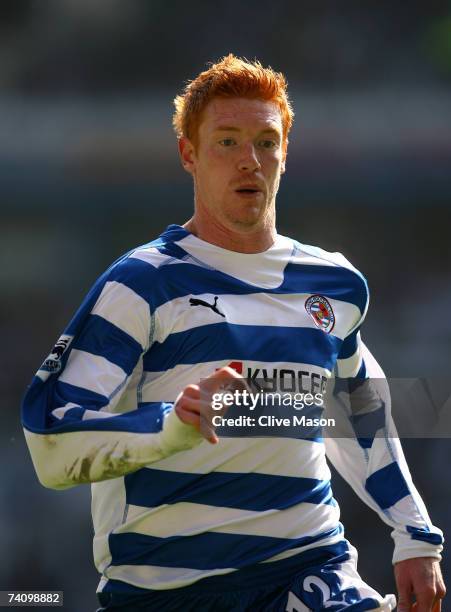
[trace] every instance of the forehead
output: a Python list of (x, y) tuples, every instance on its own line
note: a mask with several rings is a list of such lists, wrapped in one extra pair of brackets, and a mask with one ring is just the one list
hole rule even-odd
[(264, 129), (268, 128), (282, 130), (282, 119), (278, 106), (273, 102), (256, 99), (234, 98), (214, 98), (207, 106), (204, 110), (200, 127), (207, 131), (214, 130), (222, 126), (235, 127), (243, 129), (249, 128)]

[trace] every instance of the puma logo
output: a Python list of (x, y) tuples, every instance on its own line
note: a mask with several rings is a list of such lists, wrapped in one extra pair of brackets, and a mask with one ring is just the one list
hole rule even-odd
[(214, 296), (214, 302), (213, 304), (209, 304), (209, 303), (201, 299), (195, 298), (191, 298), (190, 297), (189, 302), (191, 306), (203, 306), (207, 307), (211, 309), (216, 313), (225, 318), (225, 316), (217, 307), (218, 296)]

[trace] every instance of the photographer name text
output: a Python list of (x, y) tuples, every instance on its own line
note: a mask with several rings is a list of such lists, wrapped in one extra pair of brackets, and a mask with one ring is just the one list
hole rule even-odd
[(310, 418), (303, 415), (293, 415), (290, 417), (277, 417), (273, 415), (262, 415), (257, 418), (246, 415), (240, 415), (237, 417), (224, 417), (216, 414), (212, 419), (213, 426), (218, 427), (253, 427), (257, 426), (264, 427), (291, 427), (295, 426), (310, 427), (335, 427), (335, 419), (331, 418)]

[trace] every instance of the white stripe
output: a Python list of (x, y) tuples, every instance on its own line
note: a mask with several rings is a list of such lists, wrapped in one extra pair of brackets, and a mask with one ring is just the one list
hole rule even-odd
[(380, 434), (374, 438), (371, 448), (371, 452), (369, 455), (368, 462), (367, 475), (370, 476), (393, 462), (393, 456), (388, 447), (385, 438), (381, 438)]
[(142, 384), (142, 399), (144, 402), (161, 401), (165, 401), (169, 402), (174, 401), (182, 390), (189, 384), (198, 384), (201, 380), (206, 378), (224, 365), (224, 361), (217, 361), (198, 364), (181, 364), (165, 371), (157, 372), (144, 372)]
[(294, 247), (293, 240), (277, 234), (274, 244), (266, 251), (259, 253), (243, 253), (227, 250), (202, 240), (190, 234), (176, 243), (188, 253), (197, 259), (235, 278), (255, 286), (267, 288), (277, 288), (283, 281), (285, 268)]
[[(214, 304), (215, 294), (211, 293), (194, 294), (176, 298), (158, 307), (155, 312), (158, 322), (154, 339), (161, 343), (171, 334), (186, 331), (197, 327), (221, 323), (228, 324), (276, 327), (288, 327), (318, 329), (311, 315), (306, 311), (305, 302), (313, 294), (276, 294), (258, 293), (243, 295), (219, 294), (216, 307), (226, 318), (222, 317), (207, 306), (192, 306), (189, 301), (191, 296), (202, 300), (210, 304)], [(361, 318), (361, 311), (354, 304), (327, 298), (335, 315), (335, 324), (331, 335), (343, 339)], [(261, 331), (270, 335), (271, 329)]]
[[(291, 263), (298, 265), (311, 265), (329, 267), (337, 267), (340, 265), (333, 261), (326, 259), (320, 254), (321, 250), (318, 247), (318, 254), (316, 257), (314, 254), (303, 251), (297, 251), (291, 259)], [(303, 248), (305, 248), (303, 244)]]
[[(119, 416), (120, 413), (113, 413), (103, 412), (104, 407), (98, 411), (94, 410), (89, 410), (85, 409), (82, 416), (82, 421), (102, 418), (108, 418), (112, 417)], [(62, 407), (53, 410), (51, 414), (61, 420), (65, 416), (66, 412), (72, 408), (78, 408), (82, 407), (78, 404), (73, 403), (69, 403)]]
[(338, 377), (343, 378), (352, 378), (356, 376), (359, 371), (362, 364), (362, 358), (359, 347), (351, 357), (343, 359), (337, 359)]
[(293, 257), (291, 261), (296, 264), (342, 267), (354, 272), (360, 277), (362, 278), (361, 274), (341, 252), (329, 252), (319, 247), (310, 245), (301, 244), (297, 243), (298, 249)]
[(155, 268), (172, 263), (176, 263), (180, 264), (187, 263), (182, 260), (174, 260), (169, 256), (162, 253), (155, 247), (149, 247), (145, 248), (141, 248), (135, 251), (128, 256), (133, 259), (138, 259), (147, 263)]
[[(385, 443), (385, 455), (381, 461), (374, 466), (370, 463), (370, 467), (375, 471), (391, 463), (394, 457), (401, 471), (407, 485), (410, 494), (400, 500), (394, 505), (389, 508), (390, 517), (392, 518), (396, 525), (405, 525), (407, 522), (406, 517), (408, 517), (409, 523), (413, 526), (422, 528), (426, 525), (431, 529), (433, 526), (424, 502), (414, 484), (405, 457), (403, 453), (400, 438), (391, 438), (384, 439), (376, 439), (373, 443), (373, 448), (376, 444)], [(392, 422), (389, 431), (389, 435), (396, 435), (396, 429)], [(433, 532), (443, 534), (439, 529), (433, 527)], [(426, 548), (431, 545), (426, 543)], [(386, 457), (388, 453), (390, 460)], [(420, 547), (422, 543), (417, 542)]]
[(203, 442), (197, 447), (185, 452), (165, 458), (152, 465), (152, 469), (157, 469), (183, 473), (198, 474), (210, 473), (211, 471), (233, 473), (255, 473), (279, 476), (311, 478), (321, 480), (329, 480), (331, 475), (325, 457), (324, 444), (309, 441), (286, 438), (221, 438), (219, 445), (220, 451), (207, 442)]
[(103, 411), (105, 407), (98, 411), (92, 410), (85, 410), (83, 414), (82, 419), (83, 421), (102, 418), (106, 418), (115, 417), (120, 415), (120, 413), (115, 413), (105, 412)]
[(100, 316), (125, 332), (137, 341), (143, 349), (147, 348), (149, 343), (150, 321), (150, 313), (148, 303), (131, 289), (121, 283), (111, 281), (106, 283), (91, 313)]
[(288, 558), (302, 552), (321, 546), (329, 546), (333, 544), (337, 543), (343, 540), (343, 532), (337, 534), (320, 540), (311, 544), (304, 546), (287, 550), (272, 557), (262, 562), (263, 563), (268, 563)]
[(137, 403), (140, 401), (141, 397), (138, 393), (139, 386), (142, 376), (143, 360), (139, 359), (133, 371), (130, 375), (126, 385), (121, 389), (121, 393), (117, 393), (107, 407), (102, 408), (100, 409), (110, 411), (114, 410), (123, 413), (138, 409)]
[[(363, 359), (365, 363), (366, 375), (368, 378), (379, 379), (385, 379), (385, 375), (381, 367), (369, 350), (363, 341), (362, 342), (359, 337), (359, 346), (361, 346), (361, 350)], [(388, 382), (385, 380), (386, 392), (388, 399), (390, 396)]]
[(66, 412), (72, 408), (77, 408), (81, 407), (79, 405), (72, 402), (68, 403), (64, 405), (66, 406), (57, 408), (52, 411), (52, 415), (58, 418), (59, 419), (63, 419), (64, 415), (65, 416)]
[[(220, 368), (229, 365), (230, 360), (220, 360), (194, 364), (181, 364), (162, 372), (148, 372), (144, 373), (142, 392), (143, 401), (149, 402), (156, 401), (163, 401), (170, 402), (175, 400), (180, 392), (189, 384), (197, 384)], [(258, 376), (259, 380), (263, 378), (263, 370), (266, 370), (267, 376), (272, 377), (274, 369), (280, 370), (285, 369), (293, 370), (297, 373), (302, 372), (308, 372), (313, 373), (320, 377), (330, 378), (331, 372), (327, 369), (311, 364), (306, 364), (291, 362), (260, 362), (246, 360), (243, 364), (243, 374), (245, 378), (249, 367), (254, 373), (256, 369), (260, 369)], [(296, 384), (306, 386), (296, 390), (303, 392), (319, 392), (320, 388), (310, 389), (311, 385), (307, 376), (303, 375), (299, 384), (299, 373), (296, 378)]]
[(131, 505), (127, 515), (127, 524), (119, 526), (113, 533), (139, 533), (145, 535), (166, 538), (174, 536), (183, 536), (187, 537), (206, 532), (255, 536), (268, 536), (289, 539), (312, 536), (320, 532), (335, 528), (339, 520), (339, 507), (328, 504), (313, 504), (305, 502), (284, 510), (273, 509), (261, 512), (184, 502), (147, 509)]
[[(404, 525), (405, 517), (408, 516), (410, 521), (410, 526), (421, 528), (427, 528), (431, 526), (431, 523), (426, 521), (422, 512), (429, 518), (425, 507), (422, 500), (418, 496), (416, 489), (411, 490), (411, 494), (401, 499), (389, 508), (390, 516), (397, 525)], [(413, 488), (408, 480), (409, 489)], [(421, 510), (418, 507), (418, 502), (420, 502)], [(415, 492), (415, 500), (413, 495)]]
[(141, 588), (161, 590), (183, 587), (192, 584), (200, 579), (212, 576), (225, 575), (237, 570), (234, 568), (228, 568), (208, 570), (199, 570), (190, 568), (176, 567), (170, 567), (146, 565), (122, 565), (120, 566), (110, 566), (104, 571), (104, 575), (108, 578), (114, 580), (119, 580)]
[(103, 357), (79, 350), (73, 349), (70, 354), (65, 368), (58, 380), (62, 382), (77, 386), (102, 395), (108, 398), (113, 392), (126, 378), (126, 373), (118, 366), (112, 363)]
[(93, 543), (94, 563), (101, 573), (110, 564), (112, 559), (108, 543), (108, 538), (112, 529), (122, 523), (124, 519), (124, 511), (126, 507), (126, 494), (124, 478), (114, 478), (91, 484), (92, 504), (92, 516), (95, 535)]
[(39, 378), (40, 380), (44, 382), (47, 381), (51, 374), (51, 372), (49, 371), (39, 369), (36, 373), (35, 376)]
[[(382, 603), (382, 596), (370, 586), (364, 582), (358, 573), (357, 568), (357, 550), (351, 546), (349, 548), (350, 559), (340, 564), (338, 568), (335, 572), (336, 576), (339, 578), (340, 588), (342, 592), (348, 589), (357, 589), (361, 598), (372, 598)], [(327, 602), (326, 602), (325, 609), (327, 606)], [(379, 611), (382, 608), (378, 608)], [(390, 611), (392, 608), (388, 608)]]

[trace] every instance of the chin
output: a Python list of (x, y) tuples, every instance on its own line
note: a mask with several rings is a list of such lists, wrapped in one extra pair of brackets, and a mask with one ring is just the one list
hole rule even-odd
[(258, 229), (262, 224), (261, 216), (257, 218), (241, 217), (237, 217), (228, 221), (233, 227), (234, 229), (238, 229), (242, 231), (252, 231)]
[(246, 210), (240, 209), (241, 210), (230, 211), (230, 213), (226, 214), (227, 221), (233, 225), (251, 229), (256, 227), (260, 225), (265, 217), (264, 212), (261, 207), (252, 206)]

